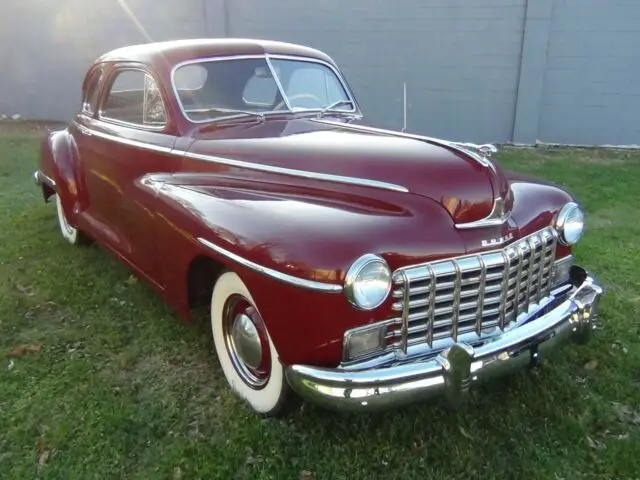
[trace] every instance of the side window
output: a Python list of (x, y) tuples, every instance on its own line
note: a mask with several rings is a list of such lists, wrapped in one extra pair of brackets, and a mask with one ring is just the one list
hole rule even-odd
[(124, 70), (118, 73), (111, 85), (109, 93), (102, 108), (101, 116), (106, 118), (137, 125), (152, 127), (163, 126), (166, 122), (166, 113), (158, 87), (154, 79), (148, 74), (140, 70)]
[(98, 99), (99, 89), (98, 89), (102, 75), (102, 70), (98, 68), (92, 72), (86, 84), (83, 99), (82, 107), (82, 111), (89, 114), (93, 114), (95, 111)]

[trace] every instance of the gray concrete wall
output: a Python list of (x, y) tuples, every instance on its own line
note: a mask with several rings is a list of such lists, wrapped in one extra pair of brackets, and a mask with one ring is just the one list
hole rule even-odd
[(640, 144), (640, 0), (556, 0), (550, 28), (547, 64), (545, 70), (544, 92), (541, 103), (540, 126), (538, 137), (541, 141), (568, 144)]
[(408, 130), (438, 136), (479, 141), (510, 141), (512, 133), (525, 6), (525, 0), (397, 0), (393, 2), (364, 0), (346, 2), (342, 0), (324, 0), (309, 8), (309, 3), (296, 0), (234, 0), (229, 2), (230, 12), (229, 36), (277, 37), (288, 41), (304, 43), (324, 50), (336, 60), (344, 71), (362, 106), (366, 117), (379, 126), (402, 128), (403, 118), (403, 83), (407, 83), (408, 101)]
[[(80, 89), (86, 69), (96, 57), (111, 49), (134, 43), (142, 43), (150, 40), (223, 34), (221, 30), (206, 32), (207, 25), (203, 0), (127, 0), (121, 3), (116, 0), (0, 0), (0, 114), (52, 119), (70, 119), (80, 106)], [(207, 4), (215, 4), (213, 0), (207, 0)]]
[(408, 87), (408, 130), (457, 140), (528, 143), (545, 142), (592, 144), (640, 144), (640, 124), (637, 120), (640, 95), (635, 79), (640, 70), (640, 3), (636, 0), (395, 0), (324, 0), (320, 2), (293, 0), (28, 0), (4, 2), (0, 8), (0, 114), (43, 118), (70, 119), (79, 107), (82, 74), (93, 59), (108, 50), (132, 43), (209, 36), (260, 37), (308, 44), (326, 51), (339, 63), (355, 91), (368, 120), (378, 126), (401, 128), (403, 121), (403, 83)]

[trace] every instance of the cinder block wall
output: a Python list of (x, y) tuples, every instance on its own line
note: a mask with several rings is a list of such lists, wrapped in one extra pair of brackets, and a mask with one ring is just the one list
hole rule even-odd
[(544, 141), (566, 144), (587, 144), (640, 145), (640, 0), (556, 0), (548, 42), (548, 57), (541, 108), (539, 138)]
[(355, 91), (368, 120), (376, 125), (397, 128), (403, 126), (403, 84), (408, 88), (408, 131), (466, 141), (533, 143), (537, 141), (578, 144), (640, 144), (640, 92), (636, 78), (640, 71), (640, 3), (636, 0), (406, 0), (325, 0), (321, 2), (294, 0), (110, 0), (23, 0), (3, 3), (0, 9), (0, 114), (59, 119), (71, 119), (79, 105), (80, 86), (85, 69), (101, 53), (120, 46), (148, 41), (211, 36), (258, 37), (304, 43), (326, 51), (337, 60)]

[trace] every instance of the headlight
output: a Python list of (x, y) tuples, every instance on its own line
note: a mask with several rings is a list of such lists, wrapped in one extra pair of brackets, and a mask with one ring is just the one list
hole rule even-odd
[(381, 305), (387, 297), (391, 288), (391, 273), (384, 259), (376, 255), (370, 254), (366, 254), (356, 260), (349, 269), (346, 275), (345, 282), (345, 293), (349, 301), (357, 307), (364, 310), (371, 310)]
[(574, 245), (580, 238), (584, 229), (584, 215), (580, 207), (575, 202), (568, 202), (561, 210), (555, 222), (555, 227), (559, 234), (560, 242), (565, 245)]

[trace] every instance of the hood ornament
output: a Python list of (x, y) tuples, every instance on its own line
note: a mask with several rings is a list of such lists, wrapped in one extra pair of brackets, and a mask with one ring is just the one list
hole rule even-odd
[(485, 159), (489, 158), (498, 151), (497, 147), (492, 144), (484, 144), (480, 145), (472, 143), (466, 142), (450, 142), (453, 144), (461, 148), (463, 148), (481, 156)]

